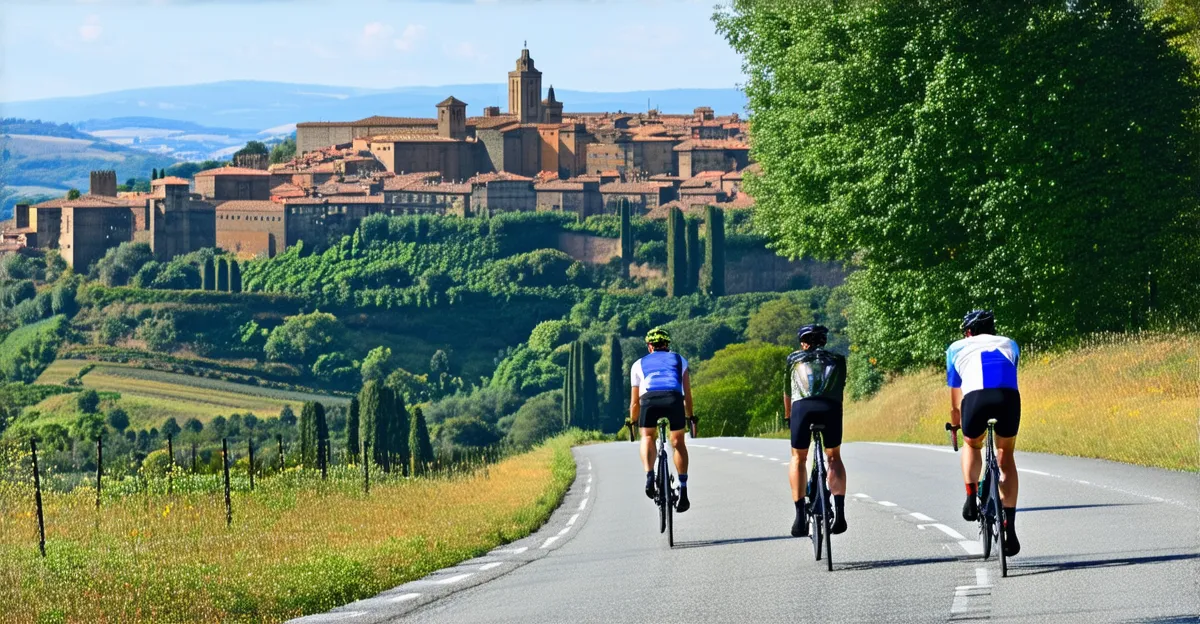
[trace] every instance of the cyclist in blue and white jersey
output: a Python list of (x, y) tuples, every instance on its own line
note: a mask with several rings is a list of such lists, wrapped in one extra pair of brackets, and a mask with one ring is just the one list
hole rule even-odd
[(670, 334), (663, 328), (654, 328), (647, 333), (646, 340), (649, 353), (634, 363), (630, 373), (632, 392), (630, 406), (630, 423), (637, 423), (641, 430), (641, 452), (643, 464), (647, 474), (645, 492), (652, 500), (656, 495), (656, 482), (654, 468), (656, 451), (657, 423), (661, 417), (669, 420), (670, 442), (674, 450), (674, 459), (680, 482), (680, 493), (675, 510), (681, 513), (690, 509), (688, 494), (688, 454), (685, 442), (685, 433), (688, 420), (694, 420), (691, 386), (687, 359), (669, 350)]
[(962, 513), (964, 520), (973, 521), (978, 518), (977, 489), (982, 467), (981, 449), (984, 443), (988, 419), (996, 419), (995, 434), (996, 455), (1001, 473), (999, 488), (1005, 512), (1005, 556), (1015, 556), (1021, 548), (1014, 529), (1018, 488), (1018, 475), (1014, 457), (1015, 444), (1019, 429), (1021, 413), (1021, 400), (1017, 382), (1018, 346), (1015, 341), (995, 334), (995, 315), (989, 310), (975, 310), (965, 316), (960, 327), (965, 337), (951, 344), (947, 351), (947, 376), (951, 400), (951, 426), (961, 427), (966, 444), (962, 450), (961, 463), (967, 494)]

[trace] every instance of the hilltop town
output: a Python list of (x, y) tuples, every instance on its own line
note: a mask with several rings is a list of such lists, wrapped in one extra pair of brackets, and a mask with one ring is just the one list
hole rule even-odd
[(362, 219), (373, 214), (434, 214), (467, 217), (518, 211), (564, 211), (584, 217), (615, 212), (618, 200), (628, 200), (637, 215), (663, 219), (673, 206), (692, 213), (709, 204), (734, 209), (751, 207), (754, 201), (741, 191), (742, 175), (750, 167), (746, 122), (735, 113), (718, 117), (710, 107), (697, 107), (691, 115), (611, 112), (565, 112), (551, 85), (543, 98), (542, 76), (528, 50), (523, 49), (508, 77), (508, 111), (485, 106), (482, 116), (467, 117), (467, 103), (450, 96), (438, 104), (433, 118), (370, 117), (349, 122), (301, 122), (296, 129), (297, 156), (289, 162), (268, 165), (263, 158), (249, 158), (195, 174), (193, 180), (169, 176), (154, 180), (150, 193), (118, 193), (115, 172), (93, 172), (88, 194), (17, 207), (12, 221), (0, 227), (0, 251), (30, 248), (57, 248), (67, 264), (84, 268), (124, 241), (148, 242), (159, 261), (210, 246), (244, 257), (272, 257), (300, 241), (318, 244), (353, 230)]

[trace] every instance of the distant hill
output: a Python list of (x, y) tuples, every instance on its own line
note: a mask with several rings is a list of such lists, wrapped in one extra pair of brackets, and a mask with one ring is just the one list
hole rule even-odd
[(226, 158), (252, 140), (261, 141), (269, 145), (292, 135), (294, 131), (294, 124), (261, 131), (252, 129), (205, 126), (194, 122), (164, 118), (139, 116), (107, 119), (91, 119), (73, 125), (91, 137), (97, 137), (114, 143), (168, 156), (178, 159), (195, 161)]
[[(469, 115), (479, 115), (485, 105), (507, 107), (506, 85), (500, 83), (376, 89), (254, 81), (228, 81), (207, 84), (136, 89), (84, 96), (0, 103), (0, 115), (73, 123), (84, 122), (88, 131), (104, 130), (94, 120), (147, 117), (188, 122), (214, 128), (272, 129), (302, 121), (331, 121), (352, 120), (374, 115), (433, 117), (435, 103), (450, 95), (467, 102)], [(710, 106), (720, 113), (743, 112), (745, 105), (744, 95), (735, 88), (723, 89), (674, 89), (607, 93), (556, 89), (556, 97), (565, 103), (565, 112), (642, 111), (649, 105), (667, 113), (686, 113), (699, 106)]]

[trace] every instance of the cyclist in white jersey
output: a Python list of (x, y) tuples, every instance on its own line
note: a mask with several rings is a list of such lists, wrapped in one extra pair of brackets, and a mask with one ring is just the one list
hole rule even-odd
[(978, 519), (977, 486), (982, 468), (981, 450), (984, 443), (988, 419), (996, 419), (995, 434), (996, 455), (1001, 473), (1000, 494), (1005, 511), (1005, 556), (1015, 556), (1021, 548), (1014, 529), (1018, 488), (1018, 475), (1014, 457), (1015, 444), (1021, 418), (1021, 401), (1017, 383), (1018, 346), (1013, 340), (995, 334), (995, 321), (993, 313), (987, 310), (975, 310), (965, 316), (960, 327), (965, 337), (951, 344), (947, 351), (947, 375), (951, 401), (951, 427), (961, 427), (966, 444), (962, 450), (961, 463), (967, 494), (962, 513), (965, 520), (972, 521)]
[(656, 486), (654, 466), (658, 419), (665, 418), (669, 419), (670, 442), (674, 450), (674, 459), (680, 482), (680, 494), (675, 510), (681, 513), (691, 508), (688, 493), (688, 454), (685, 441), (686, 422), (694, 419), (691, 386), (687, 360), (669, 349), (670, 335), (664, 328), (654, 328), (645, 336), (649, 354), (636, 361), (631, 369), (631, 382), (630, 423), (641, 428), (641, 456), (647, 475), (645, 492), (652, 500), (655, 496)]

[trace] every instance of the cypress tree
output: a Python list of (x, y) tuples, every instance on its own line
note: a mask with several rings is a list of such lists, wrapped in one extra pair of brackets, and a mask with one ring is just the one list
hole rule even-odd
[(305, 402), (302, 407), (299, 423), (300, 465), (306, 468), (314, 468), (317, 464), (317, 455), (318, 433), (316, 418), (316, 402)]
[(214, 259), (210, 257), (211, 258), (206, 258), (202, 267), (202, 289), (207, 291), (216, 290), (216, 275), (214, 263)]
[(686, 221), (687, 284), (687, 293), (694, 293), (698, 291), (700, 271), (703, 259), (703, 250), (700, 243), (699, 234), (699, 220), (691, 219)]
[(348, 412), (346, 428), (347, 428), (347, 446), (348, 456), (352, 462), (356, 463), (359, 457), (361, 441), (359, 432), (360, 420), (360, 401), (358, 397), (351, 398), (351, 400)]
[(361, 443), (367, 445), (371, 453), (371, 457), (364, 457), (362, 461), (369, 461), (374, 460), (382, 466), (384, 462), (379, 459), (386, 454), (386, 449), (381, 449), (378, 435), (382, 422), (387, 416), (381, 413), (384, 409), (383, 385), (377, 380), (371, 380), (364, 385), (359, 394), (360, 418), (359, 434)]
[(706, 239), (705, 243), (707, 260), (705, 267), (705, 279), (707, 293), (713, 296), (723, 296), (725, 292), (725, 244), (724, 213), (720, 208), (708, 205), (706, 217), (707, 225)]
[(157, 180), (159, 176), (158, 175), (158, 171), (156, 168), (152, 168), (151, 180)]
[(413, 476), (422, 476), (434, 460), (434, 456), (426, 420), (420, 407), (416, 407), (412, 416), (408, 445), (411, 450), (412, 459), (411, 463)]
[(240, 293), (242, 290), (242, 282), (240, 265), (236, 259), (230, 258), (229, 261), (229, 292), (234, 293)]
[(600, 408), (598, 398), (598, 381), (595, 371), (597, 359), (595, 350), (580, 338), (581, 350), (582, 354), (581, 361), (581, 381), (580, 388), (583, 399), (581, 410), (583, 425), (587, 430), (600, 430)]
[(668, 219), (667, 247), (668, 255), (668, 296), (674, 297), (686, 294), (687, 285), (686, 250), (686, 237), (684, 221), (682, 213), (677, 207), (672, 207)]
[(410, 463), (410, 447), (409, 443), (410, 431), (410, 420), (403, 395), (389, 389), (392, 399), (393, 409), (392, 413), (393, 417), (389, 427), (391, 442), (391, 449), (394, 459), (395, 465), (399, 466), (403, 473), (407, 474)]
[(373, 453), (377, 462), (385, 471), (390, 472), (394, 455), (393, 450), (394, 443), (392, 429), (394, 421), (395, 407), (394, 396), (390, 388), (380, 384), (379, 392), (380, 396), (378, 413), (375, 422)]
[(634, 255), (634, 239), (631, 220), (632, 215), (632, 211), (630, 203), (627, 199), (621, 198), (618, 203), (620, 214), (620, 240), (622, 277), (629, 278), (629, 268)]
[(606, 414), (600, 430), (609, 433), (619, 431), (622, 425), (628, 402), (622, 398), (628, 396), (625, 390), (623, 375), (623, 356), (618, 335), (610, 334), (608, 338), (607, 348), (608, 366), (606, 400)]
[(567, 366), (564, 372), (563, 385), (562, 410), (562, 422), (564, 427), (569, 427), (571, 424), (571, 412), (573, 405), (571, 394), (571, 387), (573, 382), (574, 346), (572, 345), (570, 352)]
[(215, 262), (216, 276), (216, 291), (225, 292), (229, 290), (229, 266), (226, 258), (217, 258)]
[(324, 405), (318, 402), (313, 402), (314, 419), (314, 426), (316, 442), (316, 459), (315, 466), (319, 467), (323, 464), (327, 467), (329, 463), (330, 452), (329, 445), (329, 432)]

